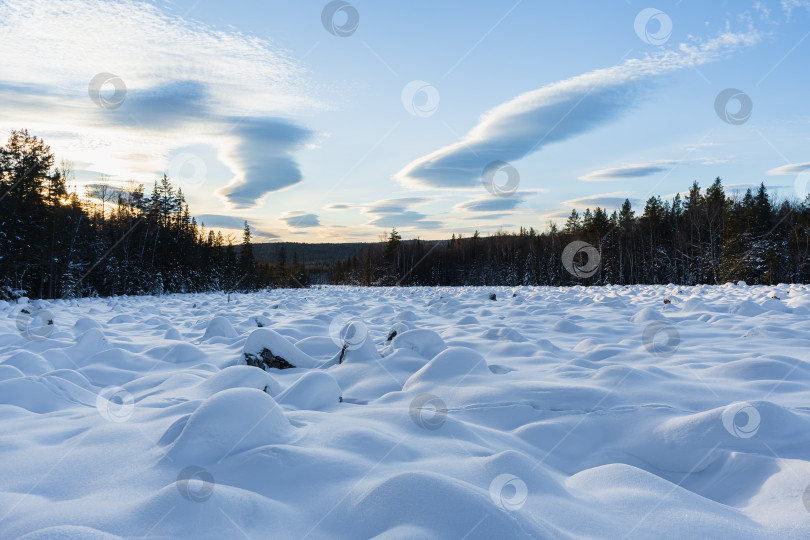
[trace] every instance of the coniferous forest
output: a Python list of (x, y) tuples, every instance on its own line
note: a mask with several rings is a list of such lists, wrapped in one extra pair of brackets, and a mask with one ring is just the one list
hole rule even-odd
[[(82, 196), (67, 190), (73, 175), (69, 164), (57, 161), (45, 142), (23, 130), (13, 132), (6, 145), (0, 148), (0, 297), (68, 298), (77, 296), (212, 291), (246, 291), (269, 287), (302, 287), (317, 283), (365, 285), (438, 285), (711, 284), (742, 280), (752, 285), (810, 281), (810, 202), (771, 199), (764, 185), (737, 198), (726, 194), (719, 177), (704, 191), (695, 181), (686, 195), (667, 200), (652, 196), (639, 212), (627, 200), (619, 211), (609, 213), (601, 208), (573, 211), (562, 229), (552, 225), (544, 232), (521, 228), (517, 233), (500, 232), (486, 237), (454, 235), (447, 241), (403, 240), (394, 228), (385, 239), (342, 261), (304, 261), (293, 255), (274, 262), (256, 261), (248, 224), (238, 242), (195, 222), (182, 192), (165, 176), (155, 182), (149, 195), (141, 184), (122, 190), (101, 182)], [(592, 245), (598, 253), (598, 268), (586, 277), (576, 276), (562, 264), (564, 249), (574, 240)]]
[(23, 130), (12, 132), (7, 144), (0, 148), (0, 298), (24, 295), (43, 298), (66, 298), (92, 295), (153, 294), (184, 292), (248, 290), (268, 286), (298, 286), (306, 280), (303, 264), (291, 265), (280, 270), (255, 262), (252, 252), (250, 227), (246, 223), (241, 242), (233, 242), (218, 231), (206, 230), (191, 217), (182, 190), (174, 188), (166, 175), (155, 183), (149, 195), (140, 184), (127, 189), (118, 189), (103, 183), (94, 185), (83, 197), (67, 188), (73, 175), (68, 163), (55, 163), (54, 156), (44, 141)]
[[(487, 285), (662, 284), (671, 283), (689, 285), (744, 281), (749, 284), (806, 283), (810, 278), (810, 201), (772, 201), (763, 183), (756, 191), (749, 190), (741, 197), (730, 197), (724, 191), (720, 177), (703, 191), (695, 181), (686, 195), (666, 202), (659, 197), (650, 197), (638, 214), (627, 199), (621, 209), (610, 214), (600, 208), (579, 213), (574, 209), (562, 230), (552, 224), (545, 233), (523, 228), (517, 233), (499, 233), (489, 236), (453, 237), (447, 242), (431, 246), (417, 240), (403, 242), (393, 230), (385, 246), (371, 247), (363, 254), (337, 264), (330, 275), (333, 282), (358, 284), (447, 285)], [(599, 252), (599, 268), (589, 277), (577, 277), (561, 263), (564, 249), (573, 241), (587, 242)], [(582, 255), (578, 264), (587, 265), (587, 255)]]

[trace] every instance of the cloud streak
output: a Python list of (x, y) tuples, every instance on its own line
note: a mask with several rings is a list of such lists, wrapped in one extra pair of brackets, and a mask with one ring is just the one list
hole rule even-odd
[(797, 175), (805, 171), (810, 170), (810, 162), (800, 163), (790, 164), (778, 167), (771, 169), (766, 172), (767, 175)]
[(639, 59), (632, 59), (615, 66), (590, 72), (527, 92), (486, 112), (477, 125), (461, 140), (413, 161), (396, 174), (395, 178), (404, 185), (419, 188), (473, 188), (480, 182), (482, 172), (489, 163), (497, 160), (509, 162), (518, 160), (543, 148), (551, 143), (560, 142), (590, 131), (617, 119), (635, 106), (645, 94), (653, 77), (670, 72), (711, 62), (731, 50), (756, 43), (760, 38), (754, 31), (743, 34), (727, 32), (712, 40), (696, 44), (681, 44), (678, 49)]
[(442, 222), (428, 219), (426, 214), (410, 209), (415, 206), (419, 206), (434, 201), (434, 199), (425, 197), (405, 197), (388, 199), (362, 204), (334, 203), (325, 208), (329, 210), (359, 209), (362, 213), (373, 218), (366, 225), (375, 227), (390, 228), (395, 227), (403, 229), (419, 228), (428, 229), (435, 229), (443, 226)]
[(569, 208), (568, 215), (572, 209), (583, 209), (587, 208), (594, 209), (597, 207), (604, 209), (617, 209), (621, 207), (625, 200), (629, 198), (630, 202), (633, 207), (638, 207), (642, 202), (638, 199), (630, 198), (628, 193), (615, 192), (613, 193), (597, 194), (591, 196), (568, 200), (563, 202), (563, 206)]
[(217, 228), (242, 230), (244, 226), (245, 221), (247, 221), (254, 235), (272, 239), (279, 238), (278, 234), (258, 228), (254, 220), (242, 217), (216, 214), (202, 214), (194, 216), (198, 223), (210, 229), (219, 229)]
[(489, 195), (482, 195), (461, 203), (455, 205), (454, 209), (458, 211), (481, 213), (496, 212), (506, 212), (515, 210), (525, 202), (525, 198), (534, 193), (526, 192), (516, 192), (508, 197), (496, 197)]
[(594, 171), (578, 178), (581, 180), (588, 181), (607, 181), (631, 178), (639, 178), (651, 176), (655, 174), (669, 170), (674, 162), (652, 162), (654, 163), (636, 164), (632, 164), (614, 168), (608, 168)]
[(291, 229), (303, 229), (321, 226), (319, 218), (316, 214), (308, 213), (301, 211), (294, 211), (292, 212), (288, 212), (282, 215), (279, 219), (284, 222)]

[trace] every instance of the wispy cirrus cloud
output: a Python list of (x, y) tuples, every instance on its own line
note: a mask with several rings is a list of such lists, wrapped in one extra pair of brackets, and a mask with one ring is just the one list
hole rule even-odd
[[(289, 187), (302, 179), (293, 153), (313, 134), (289, 118), (289, 114), (321, 106), (312, 98), (306, 73), (272, 42), (231, 30), (218, 30), (198, 22), (177, 17), (150, 3), (127, 0), (10, 0), (0, 4), (0, 50), (13, 51), (25, 42), (25, 54), (3, 54), (0, 58), (3, 83), (0, 87), (0, 131), (25, 126), (46, 139), (60, 156), (85, 164), (89, 171), (113, 173), (143, 181), (168, 170), (171, 154), (179, 146), (203, 144), (217, 150), (219, 160), (231, 169), (232, 178), (217, 178), (220, 196), (237, 209), (254, 206), (265, 193)], [(88, 95), (90, 81), (99, 73), (112, 73), (98, 93), (108, 99), (114, 84), (125, 91), (116, 107), (99, 107)]]
[(791, 15), (794, 9), (804, 8), (810, 10), (810, 0), (782, 0), (781, 5), (789, 20)]
[(396, 174), (395, 178), (405, 185), (423, 188), (470, 188), (476, 186), (485, 167), (493, 161), (516, 161), (554, 142), (560, 142), (595, 129), (618, 118), (636, 106), (642, 99), (656, 76), (713, 61), (738, 48), (759, 42), (759, 34), (754, 31), (743, 33), (726, 32), (711, 40), (694, 44), (681, 43), (676, 50), (668, 50), (655, 55), (625, 61), (615, 66), (590, 72), (527, 92), (486, 112), (477, 125), (461, 140), (413, 161)]

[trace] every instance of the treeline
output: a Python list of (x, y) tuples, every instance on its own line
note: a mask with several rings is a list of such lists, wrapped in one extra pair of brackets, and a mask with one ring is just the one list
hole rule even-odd
[(174, 188), (166, 175), (155, 183), (150, 195), (146, 195), (142, 184), (124, 190), (113, 187), (103, 181), (90, 187), (84, 198), (66, 188), (73, 175), (68, 163), (55, 166), (55, 157), (45, 142), (22, 130), (12, 132), (7, 144), (0, 148), (0, 299), (24, 295), (43, 298), (65, 298), (94, 295), (137, 294), (238, 290), (247, 291), (270, 286), (306, 286), (309, 279), (305, 264), (296, 262), (282, 265), (256, 262), (252, 249), (250, 229), (246, 222), (241, 242), (236, 245), (218, 231), (206, 230), (191, 217), (182, 190)]
[[(709, 188), (703, 191), (695, 181), (685, 197), (677, 195), (670, 202), (651, 196), (639, 216), (626, 199), (621, 209), (610, 214), (602, 208), (587, 209), (581, 214), (574, 209), (562, 230), (552, 223), (546, 233), (523, 228), (517, 233), (501, 233), (482, 238), (477, 232), (471, 237), (453, 236), (449, 241), (431, 245), (421, 241), (403, 241), (394, 229), (383, 246), (371, 246), (361, 254), (336, 264), (330, 276), (330, 283), (367, 285), (538, 285), (609, 284), (714, 284), (742, 280), (750, 284), (772, 284), (782, 282), (808, 282), (810, 278), (810, 200), (773, 202), (763, 183), (754, 193), (749, 189), (742, 198), (726, 196), (721, 181), (718, 177)], [(563, 263), (563, 252), (570, 243), (577, 241), (594, 246), (598, 264), (590, 271), (588, 250), (582, 250), (573, 258), (573, 273)]]
[[(538, 285), (675, 283), (689, 285), (743, 280), (750, 284), (810, 281), (810, 200), (775, 202), (763, 185), (741, 197), (727, 197), (719, 177), (704, 191), (695, 182), (686, 196), (667, 201), (651, 196), (639, 216), (628, 201), (612, 214), (601, 208), (573, 211), (562, 229), (552, 224), (545, 233), (522, 228), (516, 233), (497, 233), (488, 237), (453, 235), (449, 241), (403, 240), (394, 228), (382, 242), (373, 243), (347, 259), (306, 261), (305, 251), (288, 254), (285, 244), (274, 251), (274, 263), (256, 256), (248, 223), (239, 242), (195, 223), (181, 189), (175, 189), (165, 174), (147, 195), (142, 184), (123, 189), (111, 187), (104, 179), (89, 187), (85, 198), (67, 188), (73, 174), (68, 163), (57, 165), (48, 145), (24, 130), (12, 132), (7, 144), (0, 148), (0, 299), (21, 296), (56, 298), (101, 295), (215, 291), (248, 291), (270, 287), (302, 287), (324, 283), (380, 286), (399, 285)], [(588, 246), (567, 259), (563, 255), (572, 241)]]

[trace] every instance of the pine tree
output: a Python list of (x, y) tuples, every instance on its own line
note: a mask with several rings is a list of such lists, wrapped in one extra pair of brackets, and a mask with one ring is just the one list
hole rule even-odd
[(241, 288), (245, 290), (254, 290), (255, 286), (256, 268), (256, 264), (251, 241), (252, 235), (249, 224), (246, 220), (244, 223), (243, 237), (240, 254), (240, 271), (242, 275), (240, 279), (241, 283)]

